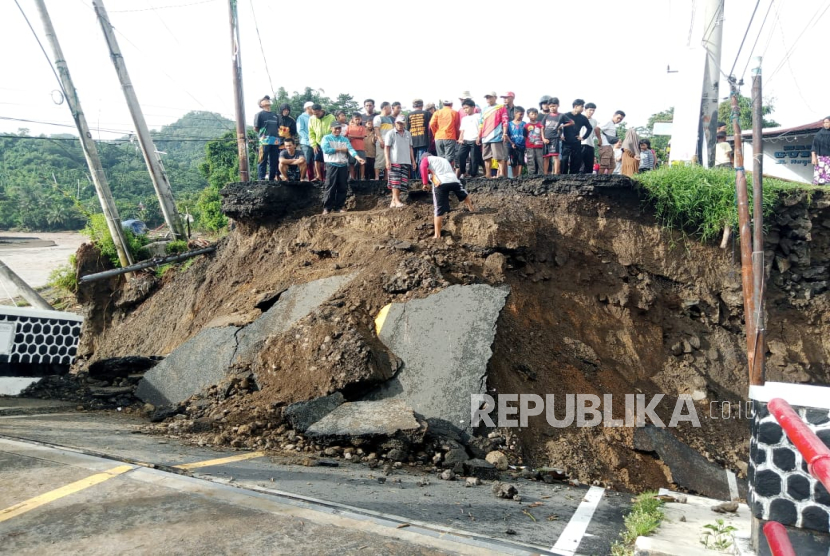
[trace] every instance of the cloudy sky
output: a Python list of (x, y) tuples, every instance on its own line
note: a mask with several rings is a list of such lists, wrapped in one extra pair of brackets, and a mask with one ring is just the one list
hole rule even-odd
[[(601, 0), (545, 3), (529, 0), (483, 3), (473, 10), (467, 2), (425, 0), (405, 5), (373, 0), (355, 2), (278, 2), (271, 0), (239, 0), (246, 120), (252, 122), (258, 98), (281, 86), (292, 92), (310, 86), (332, 97), (348, 92), (360, 102), (367, 97), (410, 104), (414, 97), (435, 101), (470, 90), (481, 104), (486, 91), (515, 91), (517, 105), (534, 106), (542, 94), (558, 95), (566, 107), (577, 96), (598, 104), (597, 118), (606, 120), (617, 108), (627, 111), (629, 124), (643, 125), (650, 115), (676, 104), (688, 50), (700, 42), (706, 0), (642, 0), (638, 3)], [(234, 118), (227, 0), (104, 0), (150, 128), (168, 125), (190, 110), (207, 110)], [(830, 23), (827, 0), (761, 0), (739, 57), (738, 51), (757, 0), (726, 0), (722, 70), (746, 77), (745, 94), (749, 94), (750, 71), (744, 72), (750, 51), (764, 55), (765, 97), (774, 99), (776, 110), (772, 117), (786, 127), (818, 120), (830, 113), (824, 33)], [(58, 84), (14, 0), (0, 2), (0, 76), (0, 134), (27, 127), (32, 134), (74, 132), (66, 104), (56, 104)], [(45, 0), (91, 127), (98, 138), (115, 138), (133, 127), (90, 0)], [(44, 44), (51, 55), (34, 0), (17, 0)], [(68, 128), (17, 120), (65, 124)], [(720, 91), (729, 91), (724, 80)]]

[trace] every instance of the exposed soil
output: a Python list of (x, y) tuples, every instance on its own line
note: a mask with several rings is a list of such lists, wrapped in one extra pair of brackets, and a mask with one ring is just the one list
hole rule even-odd
[[(88, 314), (80, 354), (81, 368), (98, 359), (128, 355), (164, 356), (205, 327), (252, 322), (278, 293), (293, 285), (336, 274), (359, 273), (338, 296), (282, 334), (272, 336), (249, 368), (237, 369), (238, 377), (191, 400), (187, 414), (200, 425), (186, 429), (202, 442), (273, 448), (287, 445), (280, 407), (342, 390), (348, 399), (395, 372), (395, 358), (375, 337), (372, 320), (383, 305), (429, 295), (451, 284), (510, 284), (511, 292), (499, 320), (488, 373), (488, 388), (497, 393), (555, 394), (560, 418), (564, 394), (614, 394), (613, 417), (623, 418), (624, 394), (667, 395), (656, 411), (667, 424), (680, 394), (694, 395), (701, 429), (684, 424), (671, 431), (703, 455), (744, 475), (749, 433), (746, 418), (710, 418), (710, 405), (720, 417), (721, 401), (739, 404), (748, 390), (737, 249), (703, 245), (661, 227), (627, 178), (573, 176), (518, 181), (476, 180), (469, 184), (479, 213), (452, 212), (443, 239), (432, 241), (431, 197), (413, 192), (405, 210), (388, 209), (388, 198), (358, 195), (350, 200), (351, 213), (316, 216), (305, 204), (282, 222), (261, 216), (269, 211), (237, 212), (252, 215), (220, 242), (215, 255), (198, 259), (187, 270), (167, 273), (162, 281), (146, 275), (127, 286), (118, 279), (83, 288), (80, 294)], [(777, 213), (769, 235), (768, 380), (827, 383), (830, 378), (827, 292), (829, 202), (818, 194), (811, 199), (793, 198)], [(501, 431), (506, 444), (514, 446), (513, 461), (564, 468), (572, 477), (635, 490), (669, 485), (670, 473), (656, 457), (633, 450), (632, 428), (553, 428), (541, 415), (520, 431)], [(96, 266), (88, 251), (80, 264)]]

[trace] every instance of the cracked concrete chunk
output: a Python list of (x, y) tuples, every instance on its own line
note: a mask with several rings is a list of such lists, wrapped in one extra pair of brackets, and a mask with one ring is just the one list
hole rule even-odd
[(144, 375), (136, 390), (136, 396), (143, 401), (158, 406), (176, 404), (183, 401), (207, 387), (218, 382), (224, 378), (234, 356), (237, 346), (236, 334), (240, 329), (236, 327), (206, 329), (179, 346), (166, 358)]
[[(679, 440), (664, 428), (658, 428), (651, 424), (644, 427), (637, 427), (634, 432), (634, 450), (649, 452), (656, 452), (671, 471), (672, 481), (677, 485), (708, 497), (724, 500), (731, 499), (729, 483), (726, 470), (718, 465), (709, 461), (700, 454)], [(736, 483), (739, 496), (746, 498), (746, 481), (738, 479)]]
[(392, 437), (399, 433), (408, 434), (418, 433), (422, 426), (415, 417), (413, 410), (402, 400), (381, 400), (344, 403), (308, 428), (307, 433), (309, 437), (342, 438), (387, 436)]
[(290, 287), (280, 295), (279, 299), (272, 307), (239, 333), (239, 347), (234, 362), (252, 362), (268, 336), (283, 332), (310, 313), (352, 280), (357, 274), (353, 274), (333, 276)]
[(493, 287), (486, 285), (455, 285), (429, 297), (391, 305), (383, 310), (376, 323), (380, 340), (405, 363), (396, 376), (369, 397), (373, 399), (393, 398), (405, 400), (420, 415), (426, 418), (431, 429), (449, 433), (470, 432), (470, 395), (485, 393), (485, 382), (488, 362), (491, 356), (497, 320), (509, 291), (508, 287)]
[(330, 413), (339, 406), (345, 402), (344, 396), (340, 392), (336, 392), (330, 395), (308, 401), (295, 403), (288, 406), (284, 411), (283, 415), (289, 422), (293, 428), (301, 432), (306, 431), (310, 426)]

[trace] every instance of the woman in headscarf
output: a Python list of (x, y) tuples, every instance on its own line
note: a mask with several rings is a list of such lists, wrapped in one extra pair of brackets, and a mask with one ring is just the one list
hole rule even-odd
[(818, 185), (830, 185), (830, 116), (823, 119), (823, 128), (815, 135), (812, 146), (812, 162), (814, 166), (814, 177), (813, 184)]
[(639, 153), (640, 151), (639, 147), (640, 141), (638, 134), (634, 129), (628, 129), (622, 144), (622, 163), (621, 174), (628, 176), (632, 176), (638, 173), (640, 157)]

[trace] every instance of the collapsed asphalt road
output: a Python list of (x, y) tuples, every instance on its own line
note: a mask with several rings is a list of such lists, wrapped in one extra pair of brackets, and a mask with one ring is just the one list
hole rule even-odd
[(131, 550), (191, 553), (208, 552), (292, 553), (475, 554), (607, 554), (622, 525), (622, 515), (630, 504), (628, 496), (594, 487), (549, 484), (517, 477), (501, 479), (517, 488), (521, 501), (496, 498), (489, 483), (467, 487), (463, 481), (446, 481), (404, 468), (388, 471), (341, 463), (336, 467), (302, 465), (302, 461), (268, 457), (258, 452), (231, 452), (181, 445), (174, 440), (135, 434), (144, 421), (115, 412), (78, 412), (65, 406), (57, 413), (44, 413), (42, 403), (30, 411), (18, 407), (24, 401), (0, 397), (0, 509), (0, 545), (16, 554), (123, 552)]

